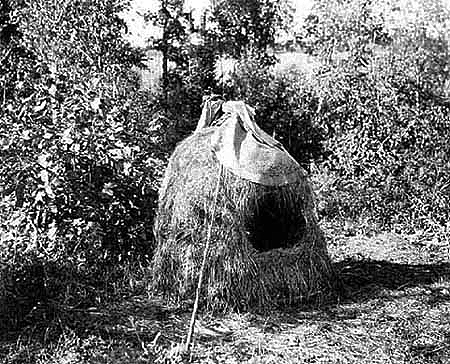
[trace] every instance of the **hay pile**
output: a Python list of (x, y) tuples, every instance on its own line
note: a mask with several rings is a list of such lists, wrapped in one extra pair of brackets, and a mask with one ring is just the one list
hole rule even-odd
[[(195, 291), (209, 224), (212, 220), (211, 248), (209, 252), (204, 278), (202, 297), (209, 309), (227, 309), (256, 307), (265, 308), (278, 304), (290, 304), (314, 300), (319, 301), (329, 295), (334, 278), (323, 235), (317, 224), (314, 207), (313, 194), (305, 172), (301, 170), (297, 183), (278, 187), (261, 185), (239, 178), (221, 166), (211, 149), (210, 141), (215, 128), (208, 127), (192, 135), (179, 144), (171, 157), (160, 192), (158, 211), (154, 229), (157, 242), (152, 269), (152, 289), (176, 299), (194, 298)], [(219, 183), (215, 214), (211, 217), (217, 184)]]

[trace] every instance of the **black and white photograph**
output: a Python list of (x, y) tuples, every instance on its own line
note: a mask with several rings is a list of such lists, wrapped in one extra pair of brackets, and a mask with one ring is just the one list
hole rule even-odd
[(450, 0), (0, 0), (0, 364), (450, 364)]

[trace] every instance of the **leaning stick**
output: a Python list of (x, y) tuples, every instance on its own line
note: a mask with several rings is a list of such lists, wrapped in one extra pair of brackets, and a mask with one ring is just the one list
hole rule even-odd
[(214, 200), (212, 210), (211, 219), (210, 223), (208, 227), (206, 244), (204, 249), (202, 262), (200, 270), (199, 275), (195, 298), (194, 305), (189, 328), (185, 345), (185, 352), (190, 353), (196, 318), (203, 279), (204, 272), (207, 260), (209, 250), (212, 231), (212, 227), (214, 222), (214, 218), (216, 209), (218, 193), (222, 174), (222, 166), (220, 166), (218, 178), (214, 195)]

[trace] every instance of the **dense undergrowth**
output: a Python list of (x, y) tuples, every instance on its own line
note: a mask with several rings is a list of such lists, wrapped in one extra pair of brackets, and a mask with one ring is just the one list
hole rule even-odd
[(329, 54), (329, 28), (316, 26), (316, 42), (308, 45), (322, 60), (321, 66), (311, 70), (274, 74), (270, 57), (253, 52), (241, 52), (237, 67), (227, 81), (215, 79), (211, 68), (219, 52), (240, 53), (218, 46), (221, 34), (204, 34), (206, 41), (199, 46), (183, 45), (172, 61), (180, 60), (172, 71), (165, 95), (139, 89), (139, 80), (132, 67), (141, 65), (143, 54), (123, 40), (124, 23), (117, 15), (121, 8), (116, 0), (88, 1), (24, 1), (2, 1), (0, 12), (0, 156), (0, 324), (11, 331), (45, 318), (64, 317), (63, 311), (92, 306), (116, 296), (144, 291), (146, 265), (151, 257), (153, 240), (152, 231), (159, 181), (174, 145), (193, 129), (200, 110), (203, 93), (217, 92), (226, 98), (242, 98), (256, 108), (258, 121), (263, 128), (282, 142), (296, 159), (311, 172), (317, 191), (320, 217), (343, 229), (349, 222), (357, 230), (394, 230), (404, 232), (429, 232), (443, 238), (449, 227), (450, 111), (448, 84), (448, 38), (429, 36), (420, 24), (379, 40), (371, 35), (380, 25), (372, 20), (364, 28), (360, 17), (350, 17), (337, 35), (347, 34), (348, 27), (361, 30), (350, 34), (335, 53), (348, 55), (342, 59)]
[(7, 327), (19, 326), (33, 307), (53, 301), (73, 307), (91, 304), (119, 286), (125, 269), (138, 258), (143, 263), (150, 258), (152, 244), (152, 219), (157, 196), (157, 185), (170, 141), (161, 128), (166, 119), (157, 112), (158, 107), (152, 95), (139, 90), (137, 76), (130, 68), (141, 64), (142, 52), (133, 48), (122, 39), (123, 21), (116, 15), (121, 9), (115, 1), (93, 2), (68, 2), (57, 4), (52, 1), (16, 3), (2, 2), (1, 94), (0, 102), (3, 106), (0, 115), (1, 160), (0, 287), (2, 322)]

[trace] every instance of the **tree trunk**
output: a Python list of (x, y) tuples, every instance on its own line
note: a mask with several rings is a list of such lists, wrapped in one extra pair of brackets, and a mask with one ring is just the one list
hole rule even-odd
[(162, 62), (162, 83), (165, 102), (167, 105), (168, 99), (168, 48), (167, 29), (169, 20), (168, 15), (167, 4), (167, 0), (162, 0), (162, 11), (164, 15), (163, 27), (162, 48), (162, 57), (163, 55)]

